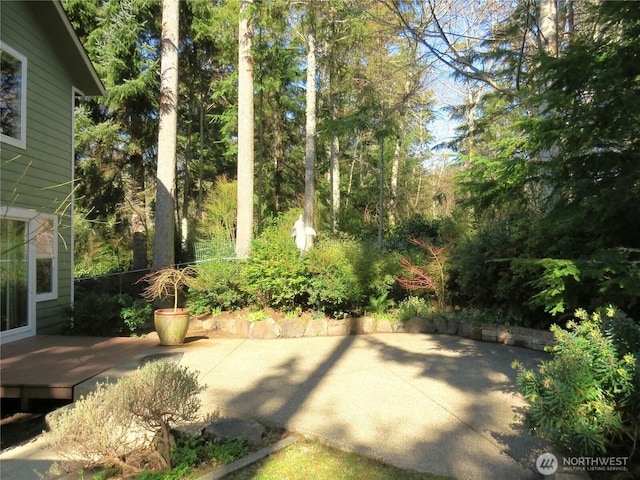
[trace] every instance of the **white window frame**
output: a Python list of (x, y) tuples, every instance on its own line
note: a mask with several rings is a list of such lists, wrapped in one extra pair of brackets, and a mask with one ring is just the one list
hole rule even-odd
[(21, 62), (21, 81), (20, 104), (20, 138), (15, 138), (0, 132), (0, 140), (5, 143), (15, 146), (22, 149), (26, 149), (26, 141), (27, 93), (27, 58), (17, 51), (0, 40), (0, 50), (5, 52), (14, 57)]
[[(52, 300), (58, 299), (58, 216), (21, 208), (0, 206), (0, 216), (5, 218), (24, 221), (28, 223), (27, 228), (28, 258), (29, 264), (28, 268), (29, 272), (29, 289), (33, 291), (36, 295), (36, 302)], [(51, 232), (52, 248), (51, 256), (44, 257), (40, 254), (40, 258), (51, 258), (51, 290), (39, 294), (36, 292), (37, 280), (36, 264), (39, 257), (36, 246), (36, 237), (42, 230), (41, 225), (45, 222), (51, 222), (52, 228)]]
[[(42, 293), (37, 293), (37, 267), (34, 276), (34, 284), (36, 292), (36, 301), (39, 302), (43, 301), (54, 300), (58, 298), (58, 220), (56, 215), (41, 214), (29, 221), (29, 240), (33, 247), (33, 261), (36, 266), (38, 259), (46, 258), (51, 260), (51, 277), (50, 290)], [(42, 225), (51, 221), (51, 232), (49, 232), (51, 239), (51, 254), (44, 254), (37, 251), (37, 236), (42, 233)]]

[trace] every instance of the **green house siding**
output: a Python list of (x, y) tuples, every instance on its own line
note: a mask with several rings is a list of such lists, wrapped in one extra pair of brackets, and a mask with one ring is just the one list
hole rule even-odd
[(34, 10), (39, 7), (31, 2), (2, 2), (2, 19), (0, 29), (2, 41), (26, 57), (27, 61), (27, 78), (26, 149), (3, 143), (1, 158), (1, 202), (2, 206), (33, 210), (47, 214), (54, 214), (58, 217), (57, 299), (36, 302), (36, 324), (38, 333), (55, 333), (65, 321), (65, 310), (71, 305), (73, 284), (72, 273), (72, 239), (71, 206), (72, 196), (73, 148), (72, 144), (73, 100), (72, 78), (66, 69), (41, 23), (34, 14)]

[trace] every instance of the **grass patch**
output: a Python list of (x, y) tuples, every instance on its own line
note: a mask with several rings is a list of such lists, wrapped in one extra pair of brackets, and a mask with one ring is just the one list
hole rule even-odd
[(350, 479), (377, 480), (452, 480), (452, 477), (447, 477), (401, 469), (381, 463), (353, 453), (348, 453), (327, 446), (317, 441), (303, 439), (248, 467), (235, 473), (229, 475), (224, 479), (237, 480), (305, 480), (309, 479), (320, 480)]

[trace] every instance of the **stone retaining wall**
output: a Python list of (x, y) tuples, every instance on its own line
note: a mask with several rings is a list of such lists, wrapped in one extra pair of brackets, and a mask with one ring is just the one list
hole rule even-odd
[(551, 332), (522, 327), (491, 324), (472, 324), (442, 319), (438, 322), (429, 321), (423, 318), (416, 317), (404, 323), (369, 317), (354, 317), (340, 320), (323, 318), (305, 320), (296, 318), (277, 321), (272, 318), (254, 322), (239, 318), (225, 318), (208, 316), (201, 318), (192, 317), (192, 328), (206, 331), (219, 332), (244, 338), (260, 339), (293, 338), (321, 336), (339, 336), (359, 334), (404, 332), (409, 333), (440, 333), (459, 336), (472, 339), (517, 346), (543, 351), (546, 346), (555, 343)]

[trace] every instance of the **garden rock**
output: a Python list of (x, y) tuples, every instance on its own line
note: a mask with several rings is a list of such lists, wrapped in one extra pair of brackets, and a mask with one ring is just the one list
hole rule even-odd
[(278, 325), (274, 319), (270, 318), (265, 320), (251, 324), (251, 333), (250, 338), (259, 339), (272, 339), (279, 338), (282, 333), (282, 328)]
[(414, 317), (409, 320), (404, 324), (403, 331), (407, 333), (421, 333), (429, 331), (427, 325), (429, 323), (426, 319), (419, 317)]
[(360, 318), (356, 320), (357, 329), (358, 333), (372, 333), (376, 332), (377, 322), (375, 318), (368, 316)]
[(232, 321), (230, 334), (231, 333), (245, 338), (249, 338), (250, 330), (250, 323), (246, 320), (237, 318)]
[(252, 419), (229, 418), (220, 420), (210, 424), (202, 430), (202, 436), (215, 443), (220, 443), (227, 441), (235, 440), (241, 438), (246, 438), (250, 445), (259, 445), (265, 432), (265, 427), (258, 422)]
[(327, 334), (330, 336), (344, 336), (350, 333), (348, 330), (347, 323), (345, 320), (329, 320), (327, 323)]
[(281, 323), (282, 331), (282, 336), (285, 338), (299, 338), (303, 336), (305, 331), (306, 326), (303, 322), (298, 319), (285, 318)]
[(477, 325), (473, 325), (468, 323), (460, 323), (458, 331), (458, 335), (459, 335), (465, 338), (470, 338), (476, 340), (482, 340), (482, 327)]
[(377, 327), (376, 331), (382, 333), (393, 333), (394, 331), (393, 324), (388, 320), (384, 319), (380, 319), (377, 323)]
[(304, 334), (305, 337), (323, 336), (327, 334), (327, 323), (326, 319), (321, 318), (317, 319), (312, 319), (307, 322), (306, 328)]

